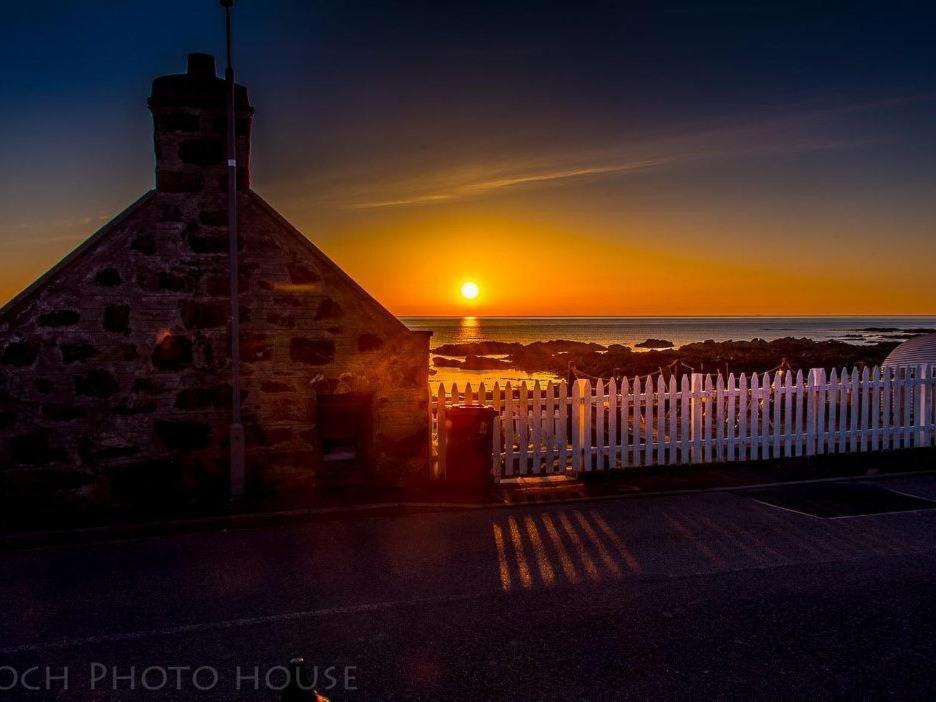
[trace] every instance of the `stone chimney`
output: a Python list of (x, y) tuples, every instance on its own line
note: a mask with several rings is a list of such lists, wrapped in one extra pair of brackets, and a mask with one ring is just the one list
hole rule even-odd
[[(156, 190), (162, 193), (225, 193), (227, 188), (226, 121), (227, 90), (225, 81), (217, 77), (213, 55), (193, 53), (188, 55), (188, 68), (186, 74), (161, 76), (154, 80), (148, 104), (153, 115), (156, 162)], [(249, 161), (250, 131), (253, 111), (245, 86), (235, 85), (235, 130), (237, 138), (237, 156), (238, 190), (249, 189)]]

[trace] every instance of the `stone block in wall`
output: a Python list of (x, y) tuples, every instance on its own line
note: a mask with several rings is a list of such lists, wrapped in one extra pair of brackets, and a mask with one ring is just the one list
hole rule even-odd
[(151, 357), (153, 365), (159, 370), (179, 370), (191, 366), (192, 362), (192, 343), (190, 339), (181, 335), (167, 334), (157, 343)]
[(106, 331), (117, 333), (126, 333), (129, 331), (130, 311), (130, 306), (123, 304), (110, 304), (105, 309), (103, 319), (103, 326)]
[(41, 414), (44, 419), (55, 421), (68, 421), (86, 416), (86, 411), (82, 408), (69, 403), (53, 402), (42, 403)]
[(156, 181), (157, 179), (157, 189), (167, 193), (192, 193), (201, 191), (204, 186), (204, 176), (198, 172), (187, 172), (179, 171), (157, 170)]
[(319, 273), (314, 270), (309, 266), (294, 262), (287, 264), (287, 271), (291, 283), (298, 285), (306, 285), (318, 283), (322, 280)]
[(75, 377), (74, 382), (75, 391), (76, 395), (82, 395), (101, 398), (109, 397), (118, 391), (119, 387), (118, 381), (110, 371), (102, 368), (94, 368)]
[(183, 140), (179, 145), (179, 159), (183, 162), (201, 166), (220, 165), (224, 156), (224, 145), (220, 139), (212, 138), (197, 138)]
[(188, 228), (186, 235), (186, 239), (192, 252), (200, 254), (221, 254), (228, 252), (228, 237), (226, 231), (215, 231), (204, 229), (194, 224)]
[(270, 360), (273, 355), (273, 340), (269, 335), (263, 334), (245, 334), (241, 336), (240, 352), (241, 358), (244, 363), (251, 363)]
[(384, 343), (383, 339), (379, 335), (371, 333), (363, 333), (358, 338), (357, 345), (360, 352), (365, 352), (377, 350), (383, 347)]
[(115, 405), (113, 409), (114, 414), (121, 417), (128, 417), (151, 414), (158, 410), (158, 406), (155, 401), (148, 399), (143, 399), (136, 397), (131, 397)]
[(216, 227), (227, 227), (228, 221), (228, 213), (226, 209), (219, 209), (215, 210), (207, 210), (199, 212), (199, 222), (204, 225)]
[(265, 393), (280, 393), (293, 392), (294, 388), (292, 384), (276, 381), (262, 381), (260, 390)]
[(157, 249), (155, 237), (151, 234), (140, 234), (135, 237), (131, 243), (131, 249), (148, 256), (156, 253)]
[(76, 324), (80, 320), (81, 316), (77, 310), (69, 309), (56, 309), (40, 315), (37, 320), (38, 326), (45, 327), (57, 327), (70, 326)]
[(66, 364), (83, 361), (98, 355), (98, 348), (87, 341), (77, 341), (75, 342), (64, 342), (59, 345), (59, 349), (61, 354), (62, 362)]
[(197, 271), (188, 271), (184, 272), (174, 271), (162, 271), (157, 274), (156, 283), (156, 289), (174, 292), (193, 292), (200, 276)]
[(309, 365), (325, 365), (335, 360), (335, 342), (330, 339), (311, 339), (303, 337), (293, 337), (290, 341), (290, 360)]
[(169, 449), (183, 451), (189, 451), (204, 448), (209, 445), (211, 437), (211, 426), (205, 422), (182, 420), (162, 420), (157, 422), (157, 433), (164, 445)]
[(223, 327), (227, 325), (229, 314), (229, 305), (223, 301), (214, 301), (206, 302), (191, 300), (183, 300), (178, 303), (179, 313), (185, 327), (190, 330)]
[(94, 275), (94, 284), (105, 287), (110, 287), (119, 286), (123, 281), (122, 277), (117, 269), (110, 267), (99, 269)]
[(221, 408), (230, 406), (232, 399), (232, 389), (230, 384), (220, 384), (209, 387), (183, 388), (176, 396), (174, 407), (182, 410), (203, 409), (211, 407)]
[(35, 432), (28, 434), (11, 436), (6, 441), (5, 452), (10, 464), (29, 465), (44, 465), (58, 461), (63, 461), (68, 457), (64, 448), (55, 444), (53, 439), (48, 432)]
[(4, 348), (0, 356), (0, 364), (12, 366), (23, 367), (32, 365), (38, 356), (40, 348), (38, 343), (34, 341), (10, 341)]
[(344, 311), (341, 305), (337, 302), (327, 297), (322, 300), (317, 309), (314, 319), (317, 321), (323, 320), (338, 319), (344, 316)]

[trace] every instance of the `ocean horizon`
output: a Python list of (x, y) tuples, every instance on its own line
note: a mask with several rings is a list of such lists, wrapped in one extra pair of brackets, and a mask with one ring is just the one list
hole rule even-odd
[(916, 328), (936, 328), (936, 316), (868, 316), (859, 316), (564, 316), (548, 317), (464, 316), (405, 316), (400, 318), (409, 329), (433, 332), (432, 347), (450, 343), (464, 343), (476, 341), (499, 341), (527, 343), (557, 339), (591, 342), (606, 345), (617, 343), (632, 346), (648, 338), (671, 340), (676, 346), (712, 339), (716, 341), (762, 339), (769, 340), (791, 336), (823, 340), (835, 339), (855, 343), (867, 343), (888, 338), (897, 332), (868, 330), (882, 330)]
[[(857, 344), (900, 339), (907, 329), (936, 328), (936, 315), (866, 315), (862, 316), (645, 316), (595, 317), (407, 316), (399, 317), (410, 330), (432, 331), (431, 349), (445, 344), (490, 341), (529, 343), (559, 339), (603, 344), (622, 344), (633, 347), (649, 338), (670, 341), (677, 347), (694, 342), (763, 339), (768, 341), (785, 337), (804, 337), (819, 341), (836, 340)], [(516, 370), (492, 372), (465, 371), (460, 369), (440, 368), (432, 378), (433, 382), (469, 382), (550, 378), (551, 374), (529, 374)]]

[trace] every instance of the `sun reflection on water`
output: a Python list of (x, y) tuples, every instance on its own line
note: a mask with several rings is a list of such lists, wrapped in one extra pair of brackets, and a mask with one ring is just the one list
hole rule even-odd
[(458, 329), (456, 335), (457, 343), (468, 343), (483, 340), (481, 328), (481, 320), (474, 316), (463, 316), (460, 320)]

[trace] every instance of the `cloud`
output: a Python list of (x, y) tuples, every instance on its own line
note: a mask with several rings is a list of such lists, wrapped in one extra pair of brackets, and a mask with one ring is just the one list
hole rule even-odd
[[(444, 204), (471, 197), (475, 197), (511, 188), (559, 183), (578, 179), (617, 176), (641, 172), (666, 166), (697, 161), (809, 152), (850, 147), (867, 141), (849, 140), (826, 140), (810, 142), (799, 142), (777, 145), (748, 146), (735, 148), (713, 148), (677, 153), (650, 158), (619, 161), (564, 166), (560, 163), (547, 164), (537, 167), (520, 168), (509, 173), (492, 174), (487, 177), (469, 180), (440, 191), (420, 191), (411, 186), (409, 194), (386, 198), (362, 200), (348, 205), (351, 209), (371, 209)], [(434, 178), (441, 182), (450, 178), (444, 174), (437, 174)]]
[(398, 199), (356, 203), (350, 206), (355, 209), (367, 209), (399, 206), (432, 204), (449, 201), (511, 187), (594, 176), (632, 172), (662, 165), (665, 161), (661, 159), (646, 161), (589, 166), (541, 172), (528, 172), (465, 183), (447, 192), (427, 194)]
[(588, 178), (613, 177), (694, 162), (787, 155), (857, 147), (879, 140), (866, 137), (840, 138), (839, 121), (851, 115), (890, 109), (905, 104), (932, 100), (931, 95), (915, 95), (884, 100), (833, 106), (807, 106), (782, 114), (712, 125), (699, 125), (682, 133), (660, 138), (614, 144), (598, 149), (558, 152), (547, 146), (541, 155), (518, 155), (505, 163), (477, 164), (466, 172), (465, 167), (422, 174), (408, 181), (397, 181), (388, 187), (385, 183), (376, 183), (359, 191), (359, 196), (348, 201), (346, 190), (343, 207), (357, 210), (402, 207), (441, 205), (514, 188), (553, 185)]

